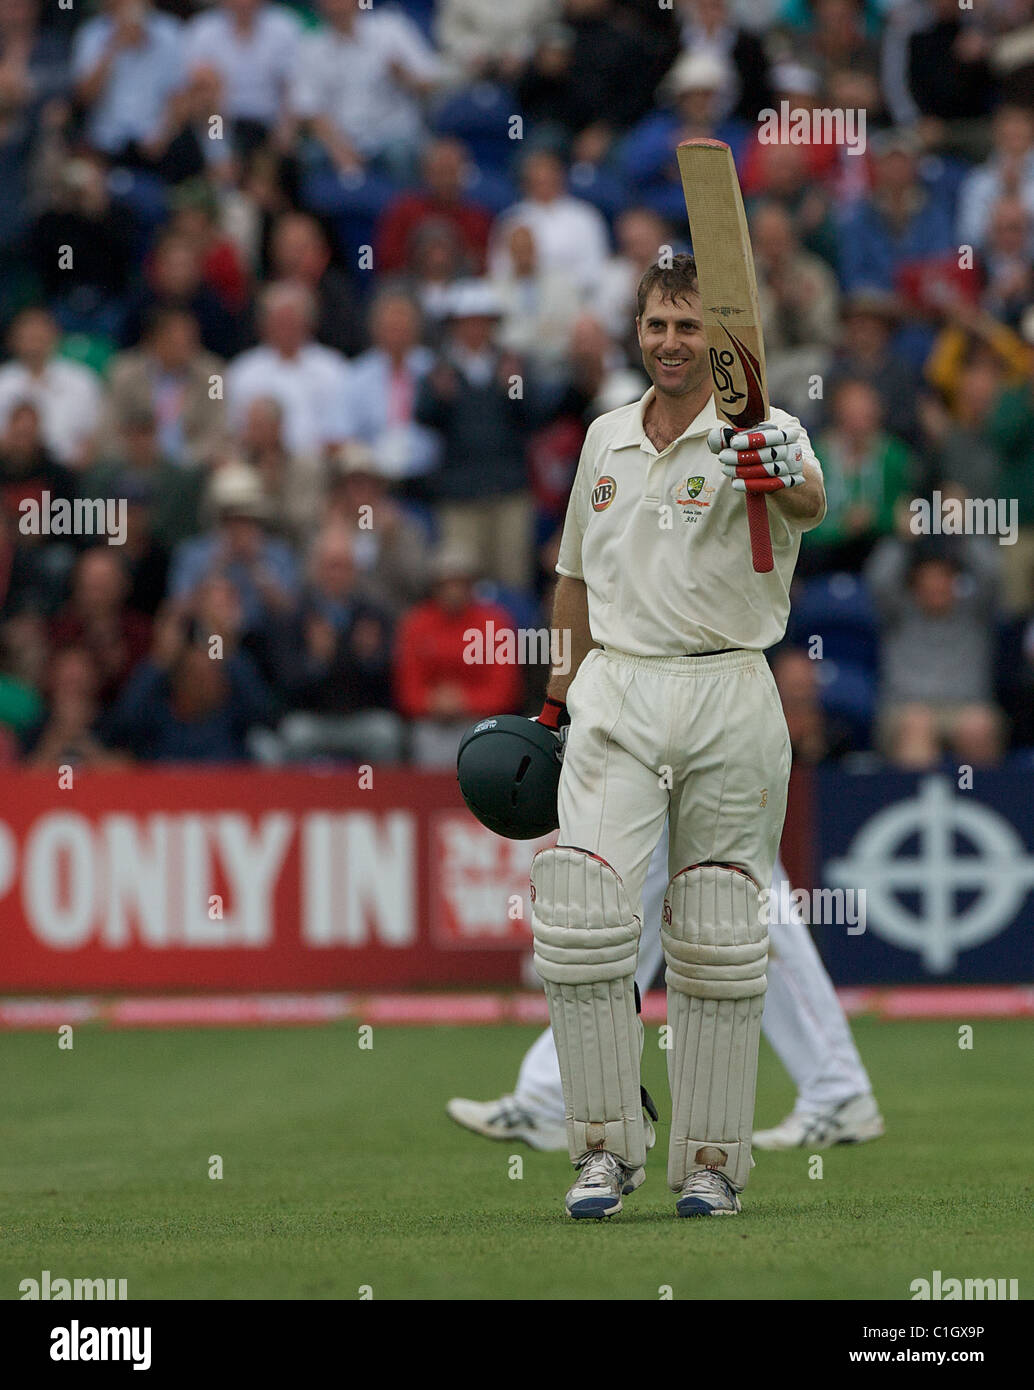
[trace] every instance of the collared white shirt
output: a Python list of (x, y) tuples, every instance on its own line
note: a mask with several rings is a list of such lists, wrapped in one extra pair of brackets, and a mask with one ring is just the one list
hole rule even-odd
[[(556, 568), (561, 575), (583, 579), (587, 586), (590, 628), (594, 641), (639, 656), (677, 656), (731, 648), (766, 649), (782, 639), (789, 611), (789, 590), (802, 533), (819, 522), (796, 522), (771, 503), (767, 506), (775, 568), (766, 575), (753, 570), (744, 495), (735, 492), (705, 440), (711, 428), (720, 422), (712, 398), (678, 439), (659, 454), (644, 432), (644, 412), (654, 392), (652, 386), (639, 401), (596, 418), (588, 430), (572, 490)], [(781, 424), (800, 424), (784, 411), (772, 408), (769, 416)], [(802, 436), (806, 460), (817, 463), (806, 435)]]
[(303, 27), (294, 13), (278, 5), (269, 4), (260, 8), (249, 31), (242, 32), (236, 26), (231, 15), (219, 8), (199, 15), (188, 23), (186, 33), (186, 57), (189, 70), (204, 66), (214, 67), (223, 77), (223, 111), (229, 118), (254, 120), (270, 127), (278, 120)]
[(34, 376), (19, 361), (12, 361), (0, 368), (0, 429), (5, 428), (12, 408), (21, 401), (31, 401), (39, 416), (44, 443), (57, 460), (66, 465), (80, 466), (83, 447), (99, 426), (102, 398), (101, 382), (95, 373), (81, 364), (52, 357), (39, 377)]
[(527, 226), (534, 240), (539, 270), (565, 275), (583, 293), (593, 292), (601, 277), (610, 248), (606, 222), (596, 208), (586, 201), (570, 195), (564, 195), (548, 203), (525, 199), (504, 212), (493, 232), (489, 263), (491, 277), (495, 280), (505, 279), (511, 269), (508, 241), (512, 230), (518, 226)]
[(414, 24), (403, 15), (385, 11), (358, 11), (350, 37), (327, 27), (302, 38), (293, 68), (290, 96), (291, 110), (302, 118), (326, 115), (361, 153), (371, 157), (397, 143), (416, 141), (422, 130), (420, 102), (397, 82), (391, 71), (396, 63), (417, 80), (436, 81), (441, 73), (439, 60)]
[[(137, 47), (118, 49), (100, 94), (89, 110), (86, 127), (90, 143), (105, 152), (116, 153), (132, 141), (143, 142), (154, 136), (162, 123), (170, 96), (182, 86), (185, 79), (183, 25), (171, 16), (151, 11), (143, 17), (144, 39)], [(77, 83), (93, 72), (109, 47), (115, 26), (107, 15), (88, 20), (75, 34), (72, 51), (72, 72)]]
[(286, 359), (272, 348), (264, 345), (246, 351), (233, 360), (226, 374), (227, 409), (232, 427), (236, 430), (243, 424), (249, 404), (258, 398), (271, 397), (280, 403), (283, 413), (283, 439), (288, 448), (296, 454), (319, 453), (328, 445), (344, 438), (343, 427), (349, 383), (349, 367), (346, 359), (338, 351), (310, 342), (294, 358)]

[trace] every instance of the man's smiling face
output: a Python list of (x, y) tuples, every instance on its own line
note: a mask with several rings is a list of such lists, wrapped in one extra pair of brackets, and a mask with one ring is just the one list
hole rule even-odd
[(699, 293), (692, 292), (673, 301), (663, 297), (660, 289), (653, 289), (648, 297), (643, 315), (635, 320), (645, 369), (659, 394), (678, 397), (697, 392), (709, 377), (708, 347), (702, 324), (702, 307)]

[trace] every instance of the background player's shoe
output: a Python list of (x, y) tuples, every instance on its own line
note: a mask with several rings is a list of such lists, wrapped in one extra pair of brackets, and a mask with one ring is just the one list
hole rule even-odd
[(883, 1136), (884, 1125), (872, 1093), (852, 1097), (821, 1112), (791, 1114), (774, 1128), (755, 1132), (752, 1143), (760, 1149), (777, 1150), (801, 1147), (824, 1149), (839, 1144), (863, 1142)]
[(567, 1151), (566, 1124), (561, 1120), (555, 1120), (535, 1113), (510, 1094), (493, 1101), (481, 1102), (456, 1097), (448, 1102), (447, 1113), (457, 1123), (489, 1139), (521, 1141), (540, 1151)]
[(691, 1174), (686, 1180), (676, 1203), (677, 1214), (682, 1217), (735, 1215), (742, 1210), (737, 1192), (723, 1174), (712, 1170), (702, 1169)]
[(566, 1194), (565, 1203), (568, 1214), (575, 1219), (595, 1218), (599, 1220), (621, 1211), (621, 1197), (634, 1191), (645, 1180), (645, 1169), (641, 1167), (633, 1170), (608, 1151), (594, 1151), (579, 1160), (580, 1177)]

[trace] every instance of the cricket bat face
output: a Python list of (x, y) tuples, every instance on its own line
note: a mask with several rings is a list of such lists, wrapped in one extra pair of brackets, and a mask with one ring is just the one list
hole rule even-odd
[(738, 179), (729, 147), (720, 141), (700, 139), (681, 143), (677, 152), (699, 280), (703, 312), (703, 325), (708, 342), (710, 367), (717, 410), (730, 424), (747, 429), (768, 417), (768, 404), (764, 350), (753, 258)]
[[(753, 256), (737, 174), (729, 146), (717, 140), (703, 139), (681, 142), (677, 152), (698, 275), (716, 409), (731, 425), (746, 431), (766, 418), (769, 412), (762, 333)], [(772, 571), (773, 561), (765, 498), (760, 494), (745, 495), (754, 570), (760, 574)]]

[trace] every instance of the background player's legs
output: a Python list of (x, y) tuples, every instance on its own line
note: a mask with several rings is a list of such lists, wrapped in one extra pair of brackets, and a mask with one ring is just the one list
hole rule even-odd
[[(769, 926), (770, 950), (764, 1021), (767, 1038), (798, 1088), (794, 1112), (811, 1114), (834, 1106), (851, 1097), (872, 1092), (871, 1082), (852, 1038), (849, 1023), (809, 932), (792, 903), (785, 901)], [(777, 880), (782, 869), (777, 863)]]

